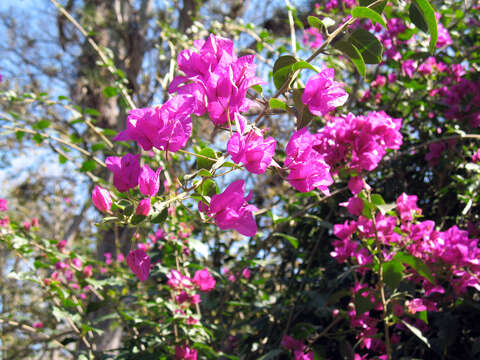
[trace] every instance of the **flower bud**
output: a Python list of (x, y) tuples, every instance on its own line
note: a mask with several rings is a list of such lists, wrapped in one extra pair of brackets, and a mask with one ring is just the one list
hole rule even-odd
[(148, 216), (148, 215), (150, 211), (150, 198), (146, 199), (142, 199), (139, 203), (136, 210), (136, 214), (139, 215)]
[(95, 186), (95, 187), (92, 193), (92, 200), (97, 209), (102, 212), (109, 212), (112, 206), (112, 202), (109, 191), (98, 186)]

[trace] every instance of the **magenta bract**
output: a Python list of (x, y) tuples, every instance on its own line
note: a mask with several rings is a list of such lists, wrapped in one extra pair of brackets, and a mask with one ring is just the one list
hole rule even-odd
[(109, 191), (99, 186), (95, 186), (95, 187), (92, 193), (92, 201), (99, 211), (104, 212), (109, 212), (112, 206), (112, 200)]
[(118, 191), (124, 192), (132, 188), (135, 188), (138, 184), (138, 179), (140, 172), (140, 166), (139, 162), (140, 154), (134, 155), (127, 153), (123, 158), (111, 156), (106, 158), (105, 162), (109, 170), (113, 172), (114, 175), (113, 182)]
[(307, 106), (311, 113), (317, 116), (324, 116), (337, 107), (342, 106), (348, 100), (348, 95), (344, 89), (342, 88), (343, 84), (335, 81), (334, 78), (334, 70), (329, 68), (323, 70), (318, 74), (310, 78), (306, 84), (304, 92), (302, 96), (302, 102)]
[(128, 265), (140, 281), (144, 281), (148, 279), (149, 274), (150, 270), (150, 265), (151, 263), (150, 258), (142, 249), (137, 249), (130, 252), (126, 257), (126, 261)]

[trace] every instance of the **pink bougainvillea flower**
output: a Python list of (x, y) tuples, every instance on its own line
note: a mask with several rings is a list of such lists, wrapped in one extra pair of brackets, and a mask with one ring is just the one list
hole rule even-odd
[(229, 119), (233, 122), (237, 113), (247, 111), (251, 102), (246, 96), (247, 91), (252, 86), (263, 82), (255, 76), (254, 55), (249, 55), (238, 58), (234, 51), (234, 46), (231, 40), (210, 34), (206, 41), (195, 41), (196, 50), (185, 50), (180, 53), (177, 60), (179, 69), (183, 71), (186, 76), (178, 76), (173, 79), (169, 89), (169, 93), (192, 94), (195, 102), (193, 112), (200, 117), (206, 110), (214, 124), (219, 125), (226, 123)]
[(439, 22), (438, 21), (437, 27), (438, 35), (438, 39), (436, 45), (437, 48), (440, 48), (446, 46), (452, 45), (452, 41), (449, 33), (447, 29)]
[(416, 69), (416, 66), (414, 60), (410, 59), (410, 60), (403, 61), (401, 66), (404, 73), (407, 77), (412, 78)]
[(150, 270), (150, 265), (151, 263), (150, 258), (144, 251), (140, 249), (130, 251), (126, 258), (127, 264), (137, 277), (142, 282), (148, 279), (149, 274)]
[(302, 37), (302, 41), (304, 45), (310, 47), (312, 50), (321, 46), (323, 42), (323, 38), (321, 33), (318, 29), (314, 27), (310, 27), (310, 28), (305, 29)]
[(194, 110), (194, 100), (192, 96), (182, 95), (177, 95), (168, 100), (160, 109), (159, 118), (160, 129), (158, 130), (154, 139), (154, 146), (161, 150), (175, 152), (185, 146), (192, 132), (192, 122), (191, 115)]
[(193, 284), (192, 283), (192, 279), (186, 276), (182, 275), (179, 271), (175, 270), (172, 269), (167, 275), (168, 280), (167, 284), (174, 290), (179, 290), (192, 288)]
[(304, 342), (301, 340), (297, 340), (292, 337), (288, 335), (284, 335), (281, 342), (282, 347), (283, 347), (288, 350), (301, 351), (302, 353), (305, 348)]
[(472, 162), (476, 163), (479, 162), (480, 162), (480, 148), (479, 148), (476, 153), (475, 152), (472, 156)]
[(242, 275), (246, 280), (250, 279), (251, 275), (251, 270), (248, 268), (244, 268), (242, 271)]
[(83, 273), (85, 277), (91, 277), (93, 274), (93, 267), (90, 265), (88, 265), (83, 268)]
[(148, 216), (151, 206), (151, 199), (149, 198), (145, 199), (141, 199), (139, 203), (136, 210), (136, 214), (139, 215)]
[(133, 109), (129, 111), (127, 119), (126, 129), (119, 133), (114, 139), (116, 141), (126, 141), (131, 140), (135, 141), (146, 151), (151, 150), (154, 145), (154, 138), (159, 129), (159, 108), (142, 108), (140, 109)]
[(138, 142), (143, 149), (148, 151), (155, 147), (161, 150), (176, 152), (185, 145), (191, 134), (192, 128), (192, 124), (191, 115), (194, 111), (194, 98), (189, 95), (178, 95), (171, 98), (159, 108), (148, 108), (131, 110), (127, 119), (127, 128), (116, 136), (114, 140), (119, 141), (133, 140)]
[(233, 229), (246, 236), (255, 236), (257, 230), (257, 226), (253, 214), (254, 211), (258, 210), (255, 206), (247, 204), (247, 201), (251, 198), (251, 194), (244, 198), (244, 191), (245, 184), (244, 180), (237, 180), (228, 186), (223, 193), (213, 195), (209, 207), (202, 206), (202, 209), (207, 212), (210, 216), (214, 216), (215, 222), (222, 230)]
[(307, 106), (311, 113), (317, 116), (324, 116), (337, 107), (342, 106), (348, 100), (348, 95), (344, 89), (342, 88), (343, 84), (334, 80), (334, 69), (327, 68), (322, 71), (308, 80), (305, 86), (305, 90), (302, 96), (302, 102)]
[(38, 329), (43, 328), (43, 326), (44, 326), (42, 322), (38, 321), (39, 322), (35, 322), (32, 324), (33, 328)]
[(175, 348), (175, 360), (197, 360), (197, 350), (189, 348), (186, 344), (181, 346), (177, 345)]
[(304, 351), (294, 351), (294, 360), (314, 360), (314, 353), (311, 351), (304, 353)]
[(144, 195), (150, 196), (154, 196), (158, 193), (160, 186), (160, 173), (162, 168), (157, 169), (155, 172), (147, 165), (142, 166), (138, 181), (139, 181), (139, 188), (140, 192)]
[(348, 187), (353, 194), (355, 195), (360, 193), (365, 186), (365, 183), (362, 177), (360, 176), (355, 176), (350, 179), (348, 183)]
[(0, 211), (2, 211), (3, 212), (8, 210), (7, 201), (6, 199), (0, 198)]
[(408, 311), (410, 314), (414, 314), (417, 312), (421, 312), (427, 310), (427, 307), (423, 304), (422, 299), (418, 298), (416, 298), (410, 301), (408, 299), (405, 303), (406, 306)]
[(123, 158), (111, 156), (106, 158), (105, 162), (109, 170), (113, 172), (114, 175), (113, 182), (118, 191), (124, 192), (132, 188), (135, 188), (138, 184), (138, 178), (141, 170), (139, 162), (140, 154), (134, 155), (127, 153)]
[(209, 273), (208, 269), (204, 268), (204, 269), (196, 271), (194, 275), (193, 280), (194, 284), (198, 286), (200, 291), (204, 292), (208, 292), (214, 289), (216, 282), (212, 275)]
[(425, 156), (425, 160), (427, 160), (429, 165), (429, 166), (433, 167), (437, 165), (438, 164), (442, 154), (445, 149), (446, 151), (446, 145), (443, 141), (438, 143), (431, 143), (429, 146), (429, 151)]
[(248, 171), (257, 174), (263, 174), (268, 166), (271, 164), (273, 156), (275, 152), (276, 141), (271, 137), (264, 140), (263, 135), (259, 135), (252, 129), (245, 137), (239, 133), (235, 133), (228, 142), (227, 147), (227, 151), (232, 157), (233, 162), (237, 163), (243, 163)]
[(79, 269), (82, 267), (82, 261), (78, 258), (74, 258), (73, 260), (72, 258), (72, 263), (74, 266), (75, 267)]
[(112, 200), (109, 191), (97, 185), (94, 189), (92, 193), (92, 200), (97, 209), (102, 212), (109, 212), (112, 206)]
[(295, 132), (290, 139), (286, 149), (286, 157), (284, 165), (290, 170), (287, 180), (295, 189), (301, 192), (308, 192), (316, 188), (327, 194), (329, 193), (328, 186), (332, 184), (333, 180), (330, 174), (330, 167), (324, 160), (323, 156), (312, 148), (316, 140), (314, 135), (311, 134), (306, 127)]

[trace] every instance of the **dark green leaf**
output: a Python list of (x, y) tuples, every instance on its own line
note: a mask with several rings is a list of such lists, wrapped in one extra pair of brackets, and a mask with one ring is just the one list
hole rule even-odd
[(383, 47), (379, 41), (376, 37), (366, 30), (362, 28), (358, 28), (348, 37), (347, 41), (356, 47), (362, 56), (365, 64), (377, 64), (381, 62), (382, 55), (383, 51)]
[(168, 208), (166, 207), (158, 213), (153, 215), (151, 221), (152, 223), (157, 224), (163, 223), (166, 219), (168, 215)]
[(278, 236), (283, 238), (289, 241), (292, 246), (296, 249), (298, 248), (298, 246), (299, 242), (297, 238), (293, 236), (281, 233), (274, 233), (273, 236)]
[(343, 52), (354, 64), (361, 76), (365, 77), (366, 73), (366, 68), (365, 63), (360, 52), (354, 45), (349, 42), (344, 40), (341, 40), (336, 42), (333, 46), (337, 49)]
[(425, 32), (430, 33), (430, 39), (429, 48), (430, 52), (433, 52), (438, 39), (437, 20), (436, 22), (435, 12), (433, 8), (427, 0), (412, 0), (411, 5), (409, 11), (409, 15), (412, 22), (420, 29)]
[(367, 18), (371, 20), (374, 24), (377, 23), (381, 24), (382, 26), (386, 28), (387, 26), (384, 20), (381, 15), (377, 12), (369, 8), (360, 6), (361, 7), (355, 7), (352, 11), (352, 16), (356, 18)]
[(296, 63), (297, 59), (293, 56), (289, 55), (285, 55), (278, 58), (275, 63), (273, 69), (273, 77), (274, 83), (277, 89), (280, 89), (287, 80), (289, 76), (292, 71), (292, 65)]
[(390, 288), (392, 291), (396, 289), (400, 283), (402, 279), (405, 268), (402, 263), (402, 262), (395, 258), (390, 261), (386, 262), (382, 264), (383, 277), (385, 282)]
[[(203, 157), (197, 157), (196, 161), (198, 170), (203, 168), (209, 170), (215, 162), (215, 161), (207, 159)], [(196, 152), (199, 154), (212, 159), (217, 159), (216, 154), (214, 150), (210, 148), (202, 148), (200, 152)]]
[(136, 225), (140, 223), (146, 219), (146, 216), (142, 215), (139, 215), (137, 214), (133, 216), (131, 222), (132, 225)]
[(408, 265), (418, 272), (422, 276), (426, 278), (427, 280), (433, 284), (435, 284), (435, 280), (430, 270), (426, 264), (422, 260), (415, 257), (413, 255), (401, 252), (398, 252), (394, 258), (396, 261), (400, 261)]
[(365, 297), (360, 294), (361, 293), (357, 293), (356, 292), (354, 301), (357, 314), (359, 315), (364, 313), (372, 309), (373, 309), (374, 305), (369, 299), (369, 295)]
[[(386, 0), (385, 0), (372, 7), (371, 8), (380, 14), (382, 13), (384, 9), (387, 2)], [(361, 7), (366, 7), (375, 2), (377, 0), (360, 0), (359, 2)]]

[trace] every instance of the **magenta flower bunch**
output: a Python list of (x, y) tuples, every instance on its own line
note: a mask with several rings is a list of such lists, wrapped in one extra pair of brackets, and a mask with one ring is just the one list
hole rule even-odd
[(215, 222), (220, 229), (224, 230), (229, 229), (233, 229), (246, 236), (255, 236), (258, 229), (253, 216), (253, 212), (259, 210), (254, 206), (247, 203), (251, 198), (251, 192), (248, 196), (244, 197), (245, 189), (245, 182), (242, 180), (237, 180), (229, 185), (223, 193), (213, 195), (209, 205), (199, 201), (199, 210), (209, 215), (214, 217)]

